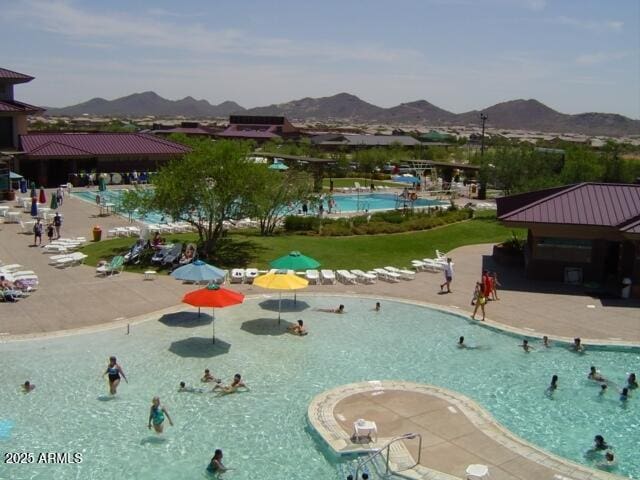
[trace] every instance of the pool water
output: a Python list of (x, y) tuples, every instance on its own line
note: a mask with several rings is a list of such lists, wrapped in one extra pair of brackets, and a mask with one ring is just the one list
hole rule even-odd
[[(394, 194), (362, 194), (358, 195), (337, 195), (333, 197), (336, 203), (336, 212), (343, 213), (362, 211), (389, 210), (397, 208), (403, 208), (403, 203), (401, 199), (398, 203)], [(143, 217), (137, 213), (133, 214), (133, 218), (148, 223), (163, 223), (172, 220), (165, 218), (162, 214), (155, 212), (151, 212)], [(121, 195), (124, 190), (120, 189), (109, 189), (100, 193), (106, 203), (120, 204)], [(79, 190), (72, 193), (73, 195), (91, 203), (95, 203), (95, 199), (98, 192), (94, 190)], [(447, 203), (436, 200), (419, 198), (413, 204), (414, 207), (419, 208), (447, 205)], [(317, 213), (317, 205), (309, 204), (309, 211), (312, 213)], [(328, 207), (326, 199), (324, 202), (324, 211), (328, 214)]]
[[(247, 300), (244, 305), (216, 311), (216, 345), (211, 344), (211, 325), (192, 315), (190, 322), (178, 324), (173, 318), (134, 325), (129, 336), (123, 328), (87, 334), (0, 344), (4, 387), (0, 391), (0, 424), (11, 425), (0, 438), (2, 452), (82, 452), (84, 462), (74, 465), (0, 464), (0, 479), (145, 479), (206, 478), (204, 470), (215, 448), (223, 448), (226, 465), (236, 469), (225, 474), (225, 479), (339, 479), (340, 465), (310, 430), (305, 415), (312, 397), (334, 386), (360, 381), (392, 379), (429, 383), (449, 388), (474, 398), (514, 433), (550, 451), (580, 463), (593, 462), (585, 457), (595, 434), (602, 434), (614, 448), (619, 462), (617, 473), (640, 479), (640, 390), (623, 407), (613, 386), (604, 398), (598, 396), (599, 387), (585, 378), (591, 364), (620, 386), (630, 371), (640, 372), (640, 351), (594, 350), (579, 356), (558, 345), (546, 350), (533, 341), (534, 351), (526, 355), (518, 346), (520, 339), (481, 326), (454, 315), (405, 303), (383, 301), (381, 313), (372, 312), (374, 300), (362, 298), (298, 297), (298, 308), (308, 306), (304, 311), (283, 313), (283, 321), (303, 318), (311, 333), (304, 338), (282, 333), (285, 325), (277, 326), (276, 297)], [(252, 390), (219, 398), (212, 394), (177, 393), (179, 381), (198, 386), (204, 367), (226, 380), (239, 371)], [(160, 437), (146, 429), (151, 398), (158, 394), (176, 423)], [(109, 355), (116, 355), (131, 383), (122, 382), (116, 399), (108, 400), (106, 380), (101, 378)], [(559, 375), (559, 389), (551, 400), (544, 393), (553, 373)], [(314, 311), (315, 307), (333, 307), (345, 303), (347, 314), (337, 315)], [(461, 334), (478, 350), (460, 350), (454, 345)], [(18, 386), (28, 379), (37, 386), (28, 396), (20, 392)]]

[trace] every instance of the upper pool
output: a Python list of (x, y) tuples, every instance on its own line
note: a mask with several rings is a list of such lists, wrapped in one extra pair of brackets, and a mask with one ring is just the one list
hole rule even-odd
[[(403, 208), (405, 202), (401, 199), (398, 200), (396, 194), (385, 193), (337, 195), (333, 197), (336, 203), (336, 212), (342, 213), (384, 210), (389, 210), (397, 208)], [(100, 193), (95, 190), (77, 190), (73, 192), (73, 195), (90, 202), (95, 203), (96, 196), (98, 193), (102, 196), (105, 203), (112, 203), (119, 206), (123, 189), (109, 189)], [(166, 220), (160, 213), (152, 212), (143, 217), (137, 214), (132, 215), (138, 220), (150, 223), (162, 223)], [(413, 202), (413, 206), (417, 208), (423, 208), (432, 206), (447, 205), (448, 203), (437, 200), (419, 198)], [(317, 212), (317, 205), (310, 205), (309, 210), (313, 213)], [(326, 198), (323, 203), (325, 213), (329, 212)]]
[[(284, 313), (282, 318), (292, 321), (302, 317), (312, 333), (303, 339), (283, 333), (277, 325), (274, 300), (250, 299), (244, 305), (216, 311), (217, 344), (210, 345), (211, 324), (152, 321), (133, 326), (129, 336), (122, 328), (89, 334), (0, 344), (4, 388), (0, 389), (0, 442), (3, 452), (82, 452), (84, 463), (74, 465), (0, 464), (0, 479), (147, 479), (204, 478), (204, 469), (215, 448), (223, 448), (227, 465), (236, 469), (224, 476), (230, 479), (339, 479), (336, 461), (308, 429), (305, 412), (312, 397), (337, 385), (367, 380), (395, 379), (441, 385), (474, 398), (515, 434), (558, 455), (589, 465), (584, 455), (596, 434), (602, 434), (614, 448), (620, 464), (617, 473), (640, 479), (639, 437), (640, 415), (640, 390), (623, 407), (613, 386), (604, 398), (598, 396), (598, 386), (586, 379), (591, 364), (620, 386), (630, 371), (640, 372), (640, 351), (619, 352), (593, 349), (579, 356), (558, 345), (546, 350), (533, 341), (535, 350), (527, 355), (518, 346), (521, 340), (483, 327), (458, 316), (406, 303), (383, 301), (381, 313), (372, 312), (374, 300), (359, 298), (299, 297), (299, 304), (311, 307), (299, 313)], [(176, 392), (180, 380), (197, 386), (204, 367), (226, 379), (240, 371), (252, 391), (223, 397)], [(159, 394), (176, 424), (166, 429), (162, 443), (146, 427), (150, 398)], [(101, 377), (109, 355), (116, 355), (129, 378), (114, 400), (105, 401), (108, 386)], [(346, 305), (347, 315), (325, 314), (312, 309), (318, 307), (334, 307), (340, 302)], [(559, 388), (552, 400), (544, 394), (552, 374), (559, 374)], [(478, 350), (458, 350), (455, 342), (461, 334)], [(18, 387), (27, 379), (38, 385), (32, 394), (21, 394)]]

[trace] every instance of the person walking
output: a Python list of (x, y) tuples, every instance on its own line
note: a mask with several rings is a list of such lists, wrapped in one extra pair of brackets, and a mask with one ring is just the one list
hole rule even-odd
[(53, 224), (55, 228), (56, 232), (56, 238), (60, 240), (61, 234), (60, 234), (62, 222), (62, 218), (58, 212), (56, 212), (56, 213), (53, 220)]
[(475, 320), (475, 315), (480, 307), (482, 314), (482, 321), (486, 320), (485, 319), (485, 310), (486, 298), (484, 295), (483, 286), (481, 282), (476, 282), (476, 285), (474, 293), (474, 299), (472, 302), (475, 306), (474, 310), (471, 316), (472, 319)]
[(445, 282), (439, 286), (442, 293), (444, 287), (447, 287), (446, 293), (451, 293), (451, 283), (453, 279), (453, 267), (451, 258), (447, 258), (447, 262), (444, 266), (443, 272), (444, 270)]
[(49, 223), (46, 230), (49, 243), (52, 243), (53, 239), (54, 231), (54, 227), (52, 223)]
[(501, 285), (498, 280), (497, 274), (496, 272), (492, 272), (490, 276), (491, 276), (491, 282), (492, 290), (491, 294), (493, 300), (499, 300), (498, 296), (497, 289)]
[(34, 245), (41, 245), (42, 240), (43, 226), (40, 220), (41, 219), (37, 219), (35, 224), (33, 228), (34, 236)]

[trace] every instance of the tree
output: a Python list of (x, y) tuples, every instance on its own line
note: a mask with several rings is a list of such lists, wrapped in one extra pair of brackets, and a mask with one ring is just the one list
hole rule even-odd
[(293, 171), (282, 172), (270, 170), (263, 165), (261, 169), (257, 169), (252, 180), (255, 186), (251, 198), (247, 199), (252, 203), (253, 211), (251, 216), (259, 220), (261, 236), (272, 235), (276, 227), (282, 219), (296, 209), (296, 204), (310, 195), (313, 189), (313, 178), (307, 172)]
[(247, 158), (253, 148), (252, 143), (227, 140), (220, 141), (181, 139), (192, 147), (192, 152), (179, 159), (174, 160), (160, 170), (153, 181), (155, 187), (153, 197), (150, 203), (153, 209), (157, 210), (177, 221), (186, 221), (197, 229), (202, 252), (207, 255), (214, 251), (219, 240), (223, 234), (225, 222), (247, 217), (251, 210), (251, 206), (247, 199), (251, 198), (255, 186), (252, 180), (259, 166)]

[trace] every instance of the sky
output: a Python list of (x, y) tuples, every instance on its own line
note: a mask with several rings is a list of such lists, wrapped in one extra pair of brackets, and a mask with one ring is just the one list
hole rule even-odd
[(383, 108), (422, 99), (456, 113), (487, 107), (502, 101), (534, 98), (563, 113), (601, 112), (618, 113), (640, 120), (640, 0), (355, 0), (291, 1), (245, 0), (237, 2), (216, 0), (108, 0), (0, 0), (0, 66), (37, 77), (33, 82), (16, 86), (16, 98), (25, 102), (56, 107), (80, 103), (96, 96), (111, 99), (149, 89), (170, 100), (190, 96), (216, 104), (230, 99), (248, 108), (308, 97), (320, 97), (347, 91)]

